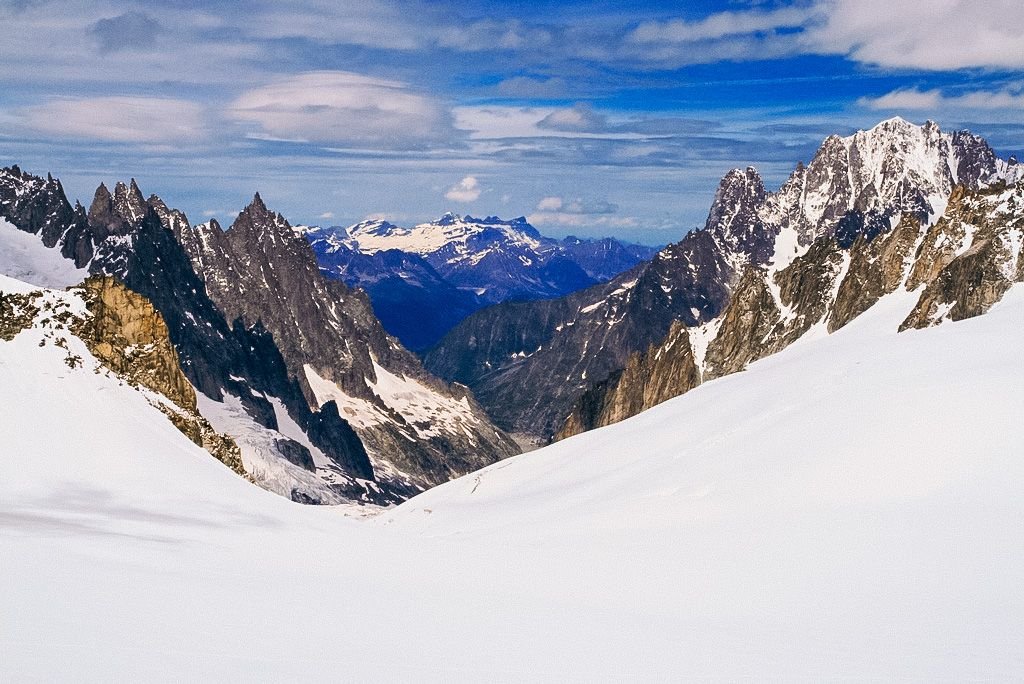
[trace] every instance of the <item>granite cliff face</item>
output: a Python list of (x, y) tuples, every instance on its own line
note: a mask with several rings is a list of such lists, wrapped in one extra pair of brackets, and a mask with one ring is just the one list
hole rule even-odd
[(98, 275), (89, 277), (76, 291), (82, 298), (90, 315), (72, 328), (77, 336), (85, 342), (93, 355), (114, 372), (154, 391), (166, 397), (183, 409), (196, 411), (196, 399), (194, 389), (182, 372), (177, 352), (171, 342), (168, 330), (163, 318), (146, 298), (130, 290), (113, 277)]

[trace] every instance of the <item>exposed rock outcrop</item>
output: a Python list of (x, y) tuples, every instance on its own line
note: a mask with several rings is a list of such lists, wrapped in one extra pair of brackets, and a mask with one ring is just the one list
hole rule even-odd
[(913, 257), (913, 251), (922, 231), (920, 219), (912, 214), (904, 214), (895, 229), (872, 239), (866, 234), (857, 237), (850, 250), (850, 263), (848, 271), (837, 292), (828, 323), (829, 332), (834, 332), (868, 309), (883, 296), (892, 292), (902, 285)]
[(166, 397), (186, 411), (196, 412), (196, 398), (193, 388), (181, 370), (177, 352), (170, 339), (167, 327), (162, 317), (147, 299), (130, 290), (111, 276), (97, 275), (90, 277), (77, 289), (91, 315), (73, 327), (72, 331), (87, 344), (91, 353), (107, 367), (136, 385), (140, 385)]
[(678, 320), (672, 327), (663, 345), (653, 345), (644, 352), (632, 354), (623, 371), (594, 386), (583, 395), (555, 438), (562, 439), (588, 430), (618, 422), (688, 391), (700, 383), (701, 376), (693, 355), (687, 328)]
[(900, 329), (929, 327), (945, 320), (960, 320), (983, 314), (1004, 295), (1013, 283), (1024, 280), (1022, 252), (1024, 248), (1024, 182), (1011, 187), (998, 185), (986, 190), (972, 192), (958, 191), (952, 196), (944, 217), (926, 233), (907, 286), (926, 285), (918, 303), (902, 325)]
[(769, 339), (782, 321), (782, 315), (767, 283), (767, 276), (763, 268), (749, 267), (741, 279), (729, 306), (725, 311), (718, 334), (708, 348), (705, 363), (707, 377), (717, 377), (742, 370), (751, 359), (762, 353), (765, 340)]

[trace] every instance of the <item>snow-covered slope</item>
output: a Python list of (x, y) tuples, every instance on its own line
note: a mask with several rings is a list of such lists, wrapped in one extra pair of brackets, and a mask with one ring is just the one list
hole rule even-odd
[(890, 296), (833, 335), (803, 342), (631, 419), (503, 462), (431, 491), (366, 524), (343, 518), (332, 507), (301, 507), (246, 484), (105, 378), (87, 372), (68, 379), (53, 348), (18, 342), (0, 364), (0, 597), (0, 680), (369, 679), (389, 681), (821, 680), (1007, 681), (1024, 668), (1024, 527), (1024, 468), (1017, 425), (1024, 406), (1024, 289), (1017, 285), (984, 317), (895, 334), (915, 299), (904, 294)]
[(74, 262), (63, 257), (58, 251), (44, 248), (36, 235), (19, 230), (0, 216), (0, 274), (41, 287), (65, 287), (79, 283), (88, 276), (87, 268), (77, 269)]

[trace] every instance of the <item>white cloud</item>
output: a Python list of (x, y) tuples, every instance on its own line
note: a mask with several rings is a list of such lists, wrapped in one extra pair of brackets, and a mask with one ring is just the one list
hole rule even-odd
[(603, 200), (589, 201), (577, 198), (567, 200), (558, 196), (549, 196), (541, 199), (538, 203), (536, 209), (542, 213), (555, 212), (565, 214), (587, 215), (610, 214), (618, 211), (618, 205)]
[(822, 20), (810, 26), (804, 38), (805, 44), (813, 52), (847, 55), (860, 62), (890, 67), (904, 67), (934, 70), (951, 70), (976, 67), (1017, 69), (1024, 66), (1022, 39), (1024, 35), (1024, 3), (1016, 0), (921, 0), (819, 0), (818, 7)]
[(203, 108), (195, 103), (179, 99), (134, 97), (57, 98), (43, 104), (26, 108), (20, 111), (24, 123), (33, 130), (63, 138), (81, 138), (104, 141), (153, 144), (178, 143), (192, 141), (206, 136), (206, 123)]
[(626, 35), (620, 50), (611, 52), (607, 59), (626, 57), (666, 67), (726, 60), (770, 59), (795, 54), (839, 54), (861, 63), (886, 67), (943, 70), (973, 68), (1018, 69), (1024, 66), (1024, 49), (1020, 46), (1024, 30), (1024, 4), (1017, 0), (910, 0), (895, 3), (890, 0), (815, 0), (809, 4), (767, 11), (759, 9), (722, 12), (692, 22), (680, 18), (643, 22)]
[(784, 28), (793, 28), (801, 26), (807, 21), (809, 15), (807, 10), (798, 8), (785, 8), (772, 11), (720, 12), (697, 21), (688, 21), (681, 19), (643, 22), (629, 34), (628, 40), (639, 44), (662, 43), (690, 43), (732, 36), (766, 32)]
[(599, 132), (607, 126), (607, 117), (597, 112), (590, 106), (586, 104), (578, 104), (571, 108), (556, 109), (537, 123), (538, 128), (561, 131)]
[(470, 138), (476, 140), (496, 140), (514, 138), (546, 138), (550, 137), (624, 139), (639, 137), (631, 129), (636, 120), (623, 119), (613, 120), (606, 113), (595, 110), (588, 105), (577, 105), (573, 107), (535, 107), (484, 105), (480, 106), (460, 106), (452, 110), (455, 127), (469, 133)]
[(463, 203), (468, 203), (476, 201), (479, 197), (481, 193), (481, 189), (477, 180), (474, 176), (466, 176), (448, 190), (445, 194), (445, 198), (451, 201)]
[(321, 214), (320, 214), (318, 218), (323, 219), (333, 219), (336, 215), (332, 212), (325, 212)]
[(557, 211), (539, 211), (529, 215), (527, 218), (530, 223), (536, 226), (558, 226), (568, 228), (636, 228), (641, 225), (637, 218), (626, 216), (620, 217), (616, 216), (573, 213)]
[(547, 212), (560, 210), (563, 204), (563, 201), (561, 197), (553, 196), (542, 198), (538, 203), (536, 208), (539, 211)]
[(402, 50), (416, 49), (424, 44), (424, 32), (415, 19), (422, 16), (422, 11), (410, 11), (395, 4), (379, 0), (275, 0), (265, 4), (251, 22), (246, 23), (245, 29), (252, 35), (263, 38), (302, 38), (322, 43), (356, 45)]
[(292, 141), (394, 147), (414, 146), (438, 140), (450, 129), (447, 112), (434, 100), (401, 82), (375, 78), (344, 71), (317, 71), (296, 75), (244, 93), (233, 102), (227, 113), (237, 120), (255, 125), (257, 137)]
[(937, 89), (923, 91), (916, 89), (899, 89), (876, 98), (862, 98), (857, 101), (859, 105), (876, 110), (924, 110), (931, 113), (954, 110), (1024, 110), (1024, 90), (1019, 85), (996, 91), (975, 91), (953, 96), (947, 96)]

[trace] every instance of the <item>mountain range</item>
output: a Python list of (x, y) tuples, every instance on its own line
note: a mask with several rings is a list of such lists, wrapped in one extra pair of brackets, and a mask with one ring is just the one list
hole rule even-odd
[(441, 377), (468, 385), (499, 426), (541, 442), (615, 422), (686, 391), (705, 380), (730, 373), (805, 336), (838, 329), (885, 294), (898, 289), (921, 290), (919, 305), (903, 326), (918, 327), (982, 313), (1019, 279), (1021, 164), (999, 159), (984, 140), (966, 131), (943, 132), (932, 122), (919, 126), (896, 117), (848, 137), (829, 136), (807, 166), (800, 163), (778, 191), (769, 193), (755, 168), (731, 170), (721, 181), (704, 226), (610, 281), (557, 299), (503, 304), (477, 312), (455, 327), (425, 357), (426, 367)]
[[(59, 180), (30, 175), (16, 166), (0, 170), (0, 263), (5, 274), (47, 289), (83, 284), (84, 292), (62, 306), (80, 312), (66, 334), (79, 337), (104, 368), (164, 397), (162, 412), (209, 452), (272, 491), (303, 502), (389, 504), (519, 452), (523, 441), (540, 443), (615, 423), (801, 341), (836, 332), (892, 293), (909, 293), (916, 301), (898, 328), (918, 328), (986, 313), (1024, 273), (1024, 169), (1012, 159), (1000, 160), (984, 140), (966, 131), (943, 132), (931, 121), (919, 127), (897, 117), (849, 137), (829, 136), (808, 165), (799, 164), (779, 190), (770, 193), (755, 168), (731, 170), (720, 183), (704, 226), (606, 281), (560, 297), (502, 302), (471, 313), (419, 359), (384, 329), (366, 292), (328, 275), (334, 257), (370, 283), (383, 272), (422, 276), (415, 286), (439, 307), (458, 307), (457, 293), (506, 299), (526, 289), (572, 281), (536, 277), (553, 264), (596, 280), (640, 256), (615, 241), (554, 241), (542, 237), (525, 221), (449, 216), (408, 230), (378, 221), (343, 230), (295, 227), (256, 196), (226, 231), (215, 221), (194, 225), (155, 195), (145, 198), (135, 182), (99, 186), (88, 209), (68, 201)], [(58, 296), (41, 291), (4, 299), (3, 324), (8, 336), (54, 324), (35, 302)], [(136, 353), (141, 347), (167, 351), (153, 356)]]
[(419, 352), (435, 344), (444, 334), (474, 311), (501, 302), (555, 298), (607, 280), (655, 254), (658, 249), (609, 239), (581, 239), (572, 236), (559, 240), (544, 236), (523, 217), (505, 221), (493, 215), (482, 219), (449, 213), (434, 221), (404, 229), (384, 220), (365, 221), (349, 227), (301, 227), (297, 229), (310, 240), (325, 275), (366, 291), (383, 326), (408, 348)]
[[(19, 246), (7, 249), (6, 273), (24, 273), (29, 282), (35, 281), (34, 266), (46, 262), (41, 276), (51, 286), (74, 285), (87, 275), (104, 275), (147, 300), (159, 315), (195, 398), (176, 402), (180, 408), (197, 411), (214, 429), (236, 441), (246, 473), (261, 485), (296, 500), (313, 503), (352, 501), (382, 504), (401, 500), (419, 491), (517, 452), (519, 447), (493, 425), (465, 387), (439, 381), (424, 370), (416, 357), (382, 329), (364, 293), (322, 276), (311, 246), (281, 215), (267, 209), (258, 193), (226, 232), (214, 221), (195, 226), (155, 195), (145, 198), (135, 182), (117, 184), (112, 193), (101, 183), (88, 209), (69, 203), (58, 179), (33, 176), (14, 166), (0, 170), (0, 215), (5, 243)], [(101, 343), (124, 347), (123, 335)], [(52, 264), (58, 255), (68, 261), (63, 269)], [(30, 246), (19, 233), (36, 236)]]

